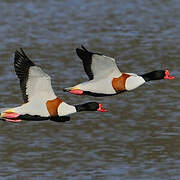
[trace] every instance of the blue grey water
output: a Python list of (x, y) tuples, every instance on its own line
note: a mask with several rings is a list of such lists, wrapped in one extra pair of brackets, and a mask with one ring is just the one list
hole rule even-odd
[[(17, 78), (13, 68), (13, 52), (21, 46), (36, 64), (42, 67), (44, 71), (52, 76), (52, 84), (56, 94), (68, 103), (75, 104), (91, 101), (99, 101), (110, 111), (106, 113), (92, 112), (85, 112), (72, 115), (71, 121), (64, 123), (54, 123), (49, 121), (41, 122), (27, 122), (15, 123), (0, 122), (0, 179), (6, 180), (13, 179), (31, 179), (92, 180), (118, 180), (122, 179), (137, 180), (163, 179), (174, 180), (180, 179), (180, 90), (179, 82), (180, 50), (180, 0), (153, 0), (149, 1), (139, 0), (132, 1), (128, 0), (78, 0), (41, 0), (37, 1), (33, 0), (27, 1), (8, 0), (0, 2), (0, 108), (16, 106), (23, 103)], [(167, 69), (177, 78), (171, 81), (165, 80), (150, 82), (131, 92), (120, 94), (116, 96), (100, 98), (85, 96), (77, 96), (64, 93), (62, 89), (81, 82), (87, 80), (82, 64), (75, 52), (75, 48), (80, 47), (81, 43), (91, 50), (100, 52), (115, 58), (121, 71), (125, 72), (142, 73), (158, 69)]]

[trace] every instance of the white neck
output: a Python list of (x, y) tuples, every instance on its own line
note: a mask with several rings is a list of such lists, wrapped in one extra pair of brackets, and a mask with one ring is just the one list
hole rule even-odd
[(135, 75), (133, 75), (131, 76), (126, 79), (125, 86), (126, 90), (129, 90), (127, 91), (132, 90), (136, 88), (145, 83), (145, 81), (141, 76)]
[(70, 105), (64, 102), (63, 102), (59, 105), (58, 110), (58, 115), (60, 116), (64, 116), (77, 112), (75, 106)]

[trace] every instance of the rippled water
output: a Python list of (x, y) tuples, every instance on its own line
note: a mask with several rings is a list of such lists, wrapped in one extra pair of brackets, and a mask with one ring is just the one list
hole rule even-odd
[[(0, 84), (0, 108), (16, 106), (22, 102), (18, 79), (15, 75), (13, 67), (13, 54), (16, 49), (23, 47), (29, 56), (52, 77), (52, 83), (57, 95), (61, 97), (70, 104), (82, 103), (88, 101), (99, 101), (109, 109), (109, 113), (98, 113), (88, 112), (71, 115), (71, 121), (65, 123), (41, 122), (24, 122), (16, 124), (1, 122), (0, 139), (0, 179), (65, 179), (76, 180), (105, 179), (109, 180), (130, 179), (157, 179), (180, 179), (180, 111), (179, 64), (180, 54), (180, 5), (179, 0), (170, 0), (149, 1), (137, 0), (133, 1), (123, 0), (107, 0), (93, 1), (82, 0), (76, 1), (70, 0), (64, 1), (53, 0), (25, 1), (9, 0), (0, 2)], [(121, 71), (127, 72), (142, 73), (158, 69), (168, 69), (176, 76), (176, 80), (168, 81), (163, 80), (148, 83), (132, 92), (120, 94), (116, 96), (99, 98), (85, 96), (81, 97), (63, 93), (62, 88), (87, 80), (80, 60), (75, 53), (75, 49), (83, 44), (88, 48), (116, 58)]]

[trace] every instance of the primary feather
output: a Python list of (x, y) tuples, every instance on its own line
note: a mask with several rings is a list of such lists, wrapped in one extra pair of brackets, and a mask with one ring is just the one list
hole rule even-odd
[(24, 102), (26, 103), (33, 100), (33, 97), (36, 97), (36, 101), (37, 101), (37, 97), (41, 98), (45, 97), (51, 99), (56, 98), (56, 97), (52, 88), (51, 83), (51, 79), (49, 75), (44, 72), (43, 72), (41, 68), (36, 66), (26, 55), (23, 50), (24, 49), (20, 49), (21, 51), (22, 52), (16, 51), (15, 54), (15, 58), (14, 65), (15, 71), (20, 81), (20, 86), (23, 97)]
[(91, 52), (87, 50), (84, 46), (80, 46), (82, 47), (82, 49), (78, 48), (76, 50), (77, 54), (83, 62), (84, 69), (89, 78), (89, 80), (96, 79), (106, 78), (107, 77), (113, 74), (115, 76), (120, 76), (121, 74), (121, 73), (118, 68), (116, 64), (115, 59), (104, 55), (103, 54)]

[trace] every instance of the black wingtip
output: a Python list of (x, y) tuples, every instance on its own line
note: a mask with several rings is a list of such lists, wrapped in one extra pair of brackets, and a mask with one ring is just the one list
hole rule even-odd
[(76, 53), (78, 53), (78, 51), (82, 51), (82, 49), (78, 48), (76, 48)]
[(21, 47), (19, 52), (17, 49), (15, 52), (15, 58), (14, 56), (15, 60), (16, 60), (21, 57), (23, 56), (23, 52), (22, 54), (23, 51)]
[[(85, 47), (86, 47), (81, 44), (81, 48), (76, 48), (76, 52), (78, 56), (81, 56), (82, 54), (85, 54), (85, 53), (91, 53), (92, 54), (90, 51), (87, 50)], [(82, 48), (82, 49), (81, 49)]]
[(89, 51), (82, 45), (81, 44), (81, 48), (86, 51)]
[(25, 55), (25, 53), (23, 49), (21, 47), (20, 50), (23, 55)]
[(18, 56), (22, 55), (21, 54), (17, 49), (15, 52), (15, 57)]
[(77, 48), (76, 49), (76, 53), (79, 55), (84, 52), (87, 52), (85, 53), (89, 52), (82, 44), (81, 47), (83, 49)]
[(16, 50), (15, 52), (14, 59), (14, 65), (18, 60), (18, 59), (22, 58), (20, 57), (22, 56), (20, 51)]
[(23, 48), (20, 48), (20, 51), (16, 49), (15, 54), (25, 54)]
[(20, 47), (20, 51), (16, 50), (15, 52), (14, 61), (15, 66), (17, 64), (21, 64), (23, 62), (27, 62), (30, 64), (28, 65), (34, 66), (35, 65), (28, 57), (25, 53), (22, 47), (21, 49)]
[(97, 52), (92, 52), (86, 49), (84, 45), (81, 44), (81, 48), (83, 49), (77, 48), (76, 51), (78, 55), (78, 51), (80, 53), (84, 52), (85, 53), (89, 53), (93, 55), (93, 54), (102, 55), (104, 54)]
[(77, 55), (81, 58), (79, 59), (82, 59), (84, 62), (84, 60), (91, 59), (91, 58), (93, 54), (93, 53), (90, 52), (85, 49), (86, 50), (78, 48), (76, 50)]
[(20, 50), (21, 52), (24, 57), (29, 59), (22, 48), (20, 48)]
[(21, 50), (17, 50), (15, 51), (14, 62), (14, 67), (16, 74), (18, 77), (20, 81), (20, 85), (24, 101), (26, 104), (28, 101), (28, 95), (26, 93), (26, 85), (28, 78), (29, 73), (29, 69), (31, 66), (35, 66), (35, 65), (27, 56), (22, 48), (19, 49)]

